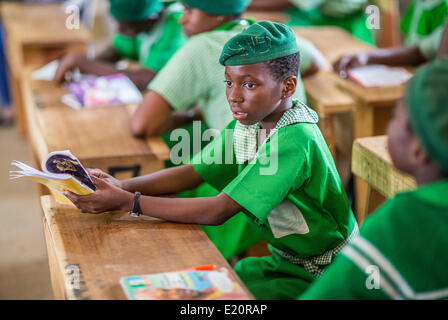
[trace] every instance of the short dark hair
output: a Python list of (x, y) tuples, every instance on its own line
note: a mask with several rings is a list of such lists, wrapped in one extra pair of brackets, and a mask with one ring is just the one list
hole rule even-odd
[(276, 80), (282, 81), (288, 77), (293, 76), (298, 77), (299, 73), (300, 61), (300, 55), (298, 51), (297, 53), (264, 62), (264, 64), (269, 70)]

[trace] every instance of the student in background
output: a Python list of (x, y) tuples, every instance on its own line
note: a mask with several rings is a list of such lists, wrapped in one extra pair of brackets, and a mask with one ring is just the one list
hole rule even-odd
[(335, 261), (301, 298), (310, 299), (448, 299), (448, 257), (446, 253), (448, 246), (448, 93), (448, 57), (436, 60), (418, 71), (408, 85), (404, 99), (398, 102), (388, 129), (388, 147), (393, 163), (399, 170), (411, 175), (416, 179), (418, 186), (416, 190), (397, 194), (383, 205), (365, 221), (360, 231), (360, 236), (345, 248)]
[[(163, 67), (171, 57), (185, 42), (186, 38), (182, 33), (178, 20), (182, 13), (182, 6), (177, 3), (169, 3), (165, 4), (158, 0), (110, 0), (110, 11), (112, 15), (118, 22), (118, 33), (114, 35), (111, 45), (93, 61), (84, 56), (73, 54), (69, 54), (63, 57), (54, 79), (59, 82), (64, 81), (67, 72), (77, 68), (83, 73), (93, 74), (99, 76), (120, 73), (126, 74), (136, 85), (141, 90), (145, 90), (148, 84)], [(136, 70), (119, 70), (114, 64), (124, 58), (140, 62), (141, 69)]]
[(317, 26), (330, 25), (338, 26), (346, 30), (356, 37), (368, 43), (374, 43), (374, 38), (371, 30), (367, 28), (364, 10), (367, 0), (278, 0), (274, 1), (270, 0), (254, 0), (248, 9), (257, 10), (286, 10), (290, 18), (288, 24), (292, 26), (308, 26), (313, 25)]
[(428, 61), (433, 60), (437, 55), (441, 42), (448, 15), (448, 0), (433, 0), (429, 1), (421, 0), (414, 0), (410, 5), (405, 15), (402, 20), (401, 26), (405, 37), (404, 46), (377, 50), (371, 52), (348, 55), (340, 58), (334, 65), (334, 69), (338, 72), (346, 71), (351, 68), (371, 64), (382, 64), (395, 66), (400, 65), (407, 65), (416, 66)]
[[(148, 86), (149, 92), (145, 95), (142, 103), (131, 119), (131, 129), (135, 136), (151, 136), (163, 134), (162, 138), (171, 150), (177, 143), (177, 139), (171, 139), (171, 130), (181, 127), (188, 133), (191, 142), (190, 155), (194, 154), (193, 143), (199, 143), (202, 149), (208, 142), (192, 140), (201, 138), (206, 129), (223, 130), (233, 118), (225, 94), (224, 67), (217, 62), (225, 42), (249, 26), (254, 22), (240, 17), (251, 0), (183, 0), (184, 13), (179, 21), (182, 25), (183, 31), (189, 38), (188, 42), (176, 53), (163, 69)], [(226, 259), (241, 253), (261, 240), (249, 226), (246, 217), (240, 213), (220, 227), (203, 226), (204, 230)], [(309, 73), (318, 69), (314, 54), (317, 50), (308, 40), (299, 37), (298, 43), (302, 59), (301, 71)], [(184, 197), (197, 197), (216, 196), (219, 192), (207, 183), (203, 183), (196, 189), (178, 195)], [(200, 137), (196, 139), (192, 122), (197, 116), (194, 106), (197, 106), (203, 119), (200, 123)], [(306, 100), (305, 91), (302, 81), (299, 76), (295, 97), (302, 101)], [(190, 157), (182, 156), (188, 160)]]
[[(263, 21), (251, 26), (228, 40), (218, 61), (225, 67), (225, 92), (234, 118), (221, 133), (186, 165), (163, 170), (153, 174), (123, 181), (119, 181), (101, 172), (95, 171), (91, 172), (98, 190), (91, 195), (81, 196), (65, 193), (81, 211), (95, 213), (118, 209), (130, 211), (134, 203), (139, 202), (139, 213), (175, 222), (217, 225), (226, 221), (242, 210), (254, 228), (271, 246), (272, 256), (257, 258), (252, 257), (241, 260), (235, 267), (235, 271), (257, 299), (291, 299), (304, 291), (338, 252), (357, 232), (357, 225), (349, 205), (330, 152), (317, 125), (317, 114), (301, 102), (292, 98), (296, 89), (299, 67), (299, 49), (293, 32), (287, 25)], [(196, 198), (162, 198), (157, 196), (176, 193), (196, 187), (205, 180), (220, 191), (215, 197)], [(144, 195), (140, 197), (137, 191)]]

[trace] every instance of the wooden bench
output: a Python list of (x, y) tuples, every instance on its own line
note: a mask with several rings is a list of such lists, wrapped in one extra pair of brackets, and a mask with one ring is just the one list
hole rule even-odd
[(214, 264), (218, 267), (226, 267), (233, 275), (246, 292), (249, 299), (254, 299), (229, 265), (198, 225), (170, 223), (144, 216), (135, 219), (125, 212), (113, 212), (95, 215), (84, 214), (72, 206), (57, 204), (52, 196), (42, 196), (41, 201), (43, 213), (43, 222), (50, 268), (51, 280), (55, 299), (99, 299), (103, 300), (127, 299), (119, 283), (121, 277), (136, 275), (174, 271), (204, 265)]
[(360, 138), (355, 141), (353, 147), (352, 173), (364, 181), (368, 186), (366, 202), (364, 205), (365, 210), (357, 213), (357, 221), (361, 223), (367, 215), (377, 208), (380, 203), (386, 198), (392, 197), (398, 192), (410, 190), (416, 188), (416, 182), (414, 178), (408, 175), (402, 173), (396, 169), (392, 163), (387, 147), (387, 136), (377, 136), (373, 137)]
[(64, 12), (63, 7), (59, 4), (44, 4), (14, 3), (4, 2), (0, 4), (0, 11), (6, 34), (5, 40), (6, 54), (10, 71), (10, 82), (12, 97), (16, 115), (17, 125), (19, 132), (22, 136), (26, 136), (26, 121), (22, 97), (22, 91), (21, 76), (24, 66), (40, 66), (57, 58), (63, 54), (69, 52), (85, 53), (90, 39), (89, 33), (84, 28), (76, 29), (68, 29), (66, 26), (66, 21), (70, 15)]

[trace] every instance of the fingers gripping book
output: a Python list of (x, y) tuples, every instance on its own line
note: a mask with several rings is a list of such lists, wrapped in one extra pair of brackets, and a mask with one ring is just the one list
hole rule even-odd
[(48, 187), (59, 203), (68, 204), (72, 204), (70, 200), (64, 196), (61, 192), (67, 190), (80, 195), (86, 195), (95, 191), (96, 187), (92, 181), (86, 170), (81, 163), (68, 149), (64, 151), (55, 151), (48, 154), (41, 162), (42, 171), (38, 170), (18, 161), (12, 161), (11, 165), (17, 166), (20, 170), (10, 171), (10, 179), (15, 179), (23, 177), (42, 184)]

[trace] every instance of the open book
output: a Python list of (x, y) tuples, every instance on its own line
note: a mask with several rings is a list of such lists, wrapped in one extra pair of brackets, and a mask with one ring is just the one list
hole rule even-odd
[(70, 200), (63, 196), (61, 192), (67, 190), (80, 195), (86, 195), (94, 192), (96, 188), (87, 172), (78, 159), (67, 150), (63, 151), (57, 151), (49, 153), (41, 162), (42, 172), (18, 161), (13, 161), (11, 164), (19, 168), (21, 170), (14, 171), (10, 171), (10, 178), (15, 179), (25, 177), (33, 181), (43, 184), (48, 187), (55, 197), (58, 202), (68, 204), (72, 204)]
[(121, 285), (128, 299), (133, 300), (236, 300), (249, 299), (249, 297), (239, 284), (235, 280), (226, 268), (215, 269), (214, 267), (206, 266), (202, 266), (191, 269), (153, 274), (123, 277), (120, 280)]
[(72, 94), (62, 96), (62, 101), (71, 107), (76, 109), (125, 104), (138, 103), (142, 102), (142, 95), (138, 89), (128, 77), (122, 74), (114, 74), (116, 75), (111, 75), (86, 79), (76, 82), (69, 82), (65, 84), (66, 89)]
[(369, 65), (350, 69), (347, 73), (348, 78), (354, 81), (360, 85), (364, 87), (387, 87), (398, 86), (403, 84), (407, 82), (413, 75), (408, 71), (404, 68), (400, 67), (391, 67), (384, 65)]

